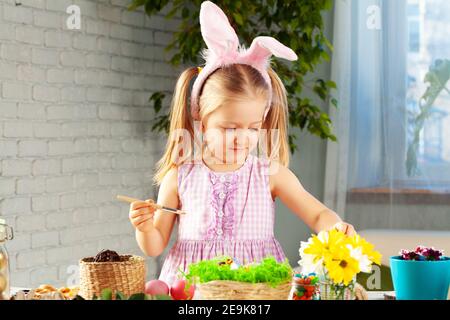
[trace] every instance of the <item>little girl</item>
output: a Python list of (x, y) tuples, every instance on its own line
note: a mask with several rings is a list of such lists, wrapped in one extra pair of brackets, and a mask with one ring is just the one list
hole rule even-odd
[[(271, 37), (256, 37), (248, 50), (240, 48), (237, 36), (220, 8), (206, 0), (201, 6), (200, 15), (201, 31), (208, 48), (201, 52), (206, 61), (204, 68), (189, 68), (180, 75), (175, 88), (170, 118), (170, 134), (165, 153), (158, 165), (155, 181), (160, 186), (157, 203), (168, 207), (179, 208), (187, 212), (184, 216), (157, 211), (150, 205), (151, 200), (133, 202), (130, 206), (129, 218), (136, 229), (136, 239), (142, 251), (149, 256), (159, 256), (168, 244), (174, 224), (178, 222), (178, 238), (166, 257), (159, 279), (171, 285), (177, 277), (179, 268), (186, 272), (190, 263), (225, 255), (231, 256), (242, 263), (257, 262), (267, 256), (272, 256), (281, 262), (286, 258), (281, 246), (273, 235), (275, 201), (277, 197), (315, 232), (327, 229), (336, 228), (350, 235), (355, 232), (352, 226), (341, 221), (338, 215), (320, 202), (305, 190), (293, 172), (288, 168), (289, 156), (287, 137), (288, 114), (286, 92), (281, 80), (269, 65), (271, 55), (290, 60), (298, 59), (294, 52)], [(190, 82), (196, 77), (191, 91)]]

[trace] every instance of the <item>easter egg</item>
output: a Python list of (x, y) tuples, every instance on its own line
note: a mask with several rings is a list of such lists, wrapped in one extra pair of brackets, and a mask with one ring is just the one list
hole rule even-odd
[(150, 280), (152, 281), (148, 281), (145, 285), (145, 293), (151, 295), (168, 295), (169, 293), (169, 288), (167, 284), (163, 281), (159, 280)]
[(236, 270), (239, 269), (240, 266), (236, 263), (234, 262), (232, 262), (230, 266), (231, 271), (232, 270)]
[(195, 286), (193, 285), (186, 289), (187, 285), (186, 281), (181, 279), (182, 280), (175, 280), (172, 285), (170, 289), (170, 294), (174, 300), (190, 300), (193, 298), (195, 291)]

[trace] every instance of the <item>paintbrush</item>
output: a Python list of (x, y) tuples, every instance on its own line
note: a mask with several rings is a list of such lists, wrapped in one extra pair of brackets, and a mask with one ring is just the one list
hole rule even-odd
[[(168, 212), (181, 215), (186, 213), (185, 211), (160, 205), (154, 202), (148, 202), (151, 206), (164, 212)], [(139, 201), (146, 202), (146, 201), (130, 197), (121, 195), (117, 195), (117, 199), (126, 202), (131, 203), (137, 201)]]

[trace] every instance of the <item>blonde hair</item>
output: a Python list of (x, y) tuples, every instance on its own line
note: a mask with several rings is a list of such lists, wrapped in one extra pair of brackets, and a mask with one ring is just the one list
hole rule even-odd
[[(171, 104), (169, 134), (164, 154), (156, 164), (156, 172), (153, 178), (154, 184), (160, 185), (164, 177), (171, 168), (177, 166), (190, 156), (195, 145), (200, 143), (194, 134), (194, 122), (190, 113), (190, 99), (189, 95), (191, 82), (200, 70), (196, 67), (192, 67), (183, 71), (177, 81)], [(200, 109), (200, 119), (204, 119), (209, 114), (228, 101), (238, 100), (264, 96), (268, 97), (268, 87), (260, 73), (253, 67), (243, 64), (233, 64), (221, 68), (212, 73), (205, 82), (201, 92), (199, 101)], [(266, 135), (260, 143), (264, 144), (265, 151), (271, 160), (275, 160), (285, 166), (289, 166), (288, 125), (288, 108), (286, 90), (281, 80), (273, 69), (269, 67), (268, 72), (272, 85), (272, 101), (270, 109), (262, 125), (262, 129), (265, 129)], [(277, 130), (277, 141), (273, 142), (272, 135), (273, 129)], [(177, 149), (181, 141), (184, 142), (182, 151)], [(188, 138), (189, 141), (182, 141)]]

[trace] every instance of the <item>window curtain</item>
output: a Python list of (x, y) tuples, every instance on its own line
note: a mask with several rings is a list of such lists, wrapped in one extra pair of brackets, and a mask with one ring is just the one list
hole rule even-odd
[[(411, 62), (410, 30), (408, 26), (408, 0), (336, 0), (334, 10), (334, 25), (331, 79), (337, 83), (336, 99), (340, 102), (338, 108), (330, 106), (330, 116), (338, 142), (327, 141), (324, 200), (325, 205), (337, 212), (340, 216), (360, 229), (385, 228), (450, 230), (450, 213), (448, 209), (448, 198), (442, 191), (448, 191), (448, 178), (450, 171), (447, 162), (437, 167), (423, 161), (424, 141), (429, 142), (424, 134), (437, 128), (431, 121), (432, 117), (428, 118), (420, 136), (421, 141), (415, 149), (411, 147), (413, 138), (412, 130), (415, 110), (408, 98), (409, 83), (414, 66)], [(425, 90), (424, 72), (416, 80)], [(411, 158), (416, 161), (416, 172), (411, 174)], [(436, 67), (436, 59), (432, 57), (429, 68)], [(417, 157), (407, 156), (412, 149)], [(415, 105), (423, 103), (416, 96)]]

